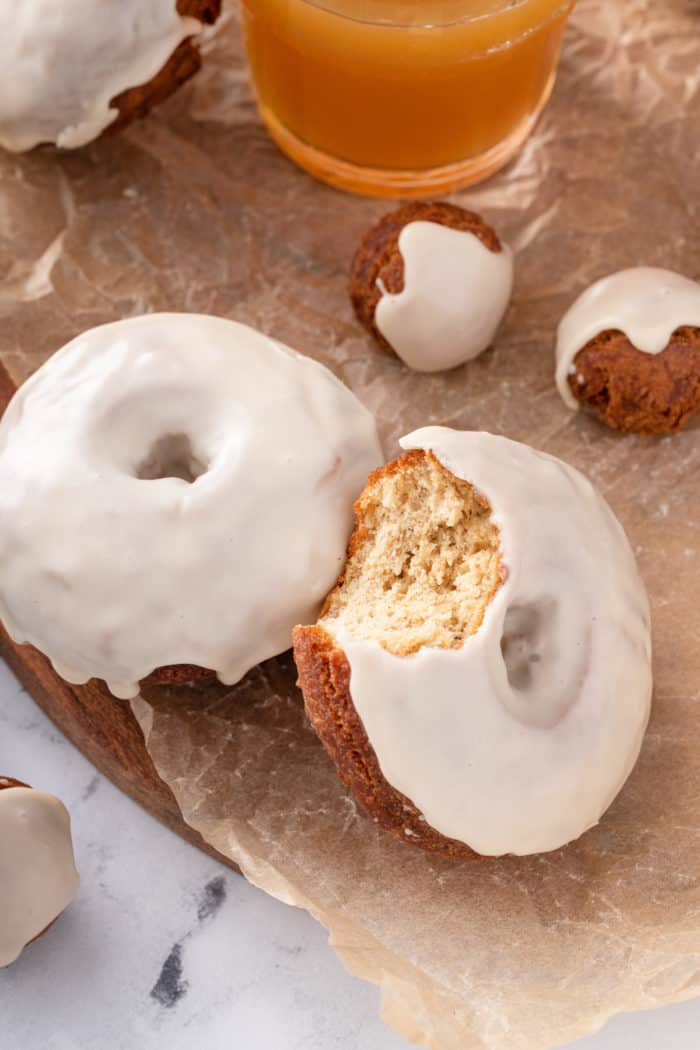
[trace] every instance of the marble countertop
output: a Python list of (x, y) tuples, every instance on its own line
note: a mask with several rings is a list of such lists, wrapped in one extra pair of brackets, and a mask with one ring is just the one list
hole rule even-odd
[[(0, 972), (0, 1050), (229, 1050), (406, 1050), (408, 1044), (379, 1021), (377, 989), (348, 975), (326, 942), (325, 932), (307, 914), (274, 901), (213, 860), (180, 840), (113, 787), (64, 739), (0, 661), (0, 771), (59, 795), (71, 810), (81, 888), (77, 899), (44, 938), (27, 949), (16, 964)], [(700, 1044), (700, 1004), (700, 1000), (648, 1013), (616, 1018), (598, 1035), (571, 1045), (580, 1050), (693, 1050)]]

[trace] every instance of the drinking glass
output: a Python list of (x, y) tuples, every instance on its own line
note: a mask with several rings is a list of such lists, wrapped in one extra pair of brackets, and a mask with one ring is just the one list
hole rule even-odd
[(243, 0), (243, 18), (249, 63), (260, 112), (275, 142), (296, 162), (323, 181), (360, 193), (392, 197), (428, 195), (481, 181), (509, 161), (529, 136), (552, 91), (565, 23), (576, 0)]

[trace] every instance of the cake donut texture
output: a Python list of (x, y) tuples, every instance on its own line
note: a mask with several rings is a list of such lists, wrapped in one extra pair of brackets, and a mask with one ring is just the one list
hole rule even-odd
[(0, 777), (0, 968), (15, 961), (25, 946), (40, 935), (69, 904), (77, 892), (79, 879), (75, 866), (70, 826), (70, 817), (64, 805), (54, 796), (35, 790), (12, 778)]
[(480, 355), (491, 343), (510, 301), (513, 279), (513, 260), (511, 251), (479, 215), (445, 202), (408, 204), (387, 215), (365, 235), (353, 260), (349, 294), (358, 318), (384, 348), (396, 353), (410, 367), (424, 373), (452, 368)]
[(578, 298), (559, 324), (556, 351), (556, 383), (565, 403), (574, 410), (580, 403), (594, 412), (602, 422), (615, 429), (649, 435), (679, 431), (700, 407), (700, 284), (671, 271), (642, 267), (618, 272), (593, 284)]
[(382, 827), (409, 843), (454, 857), (529, 854), (557, 849), (595, 825), (617, 795), (637, 760), (650, 711), (651, 679), (649, 607), (626, 534), (600, 495), (580, 473), (557, 459), (501, 437), (431, 426), (402, 439), (405, 456), (374, 473), (356, 504), (356, 521), (344, 573), (327, 599), (318, 624), (295, 629), (295, 657), (307, 713), (343, 779), (366, 810)]
[(92, 677), (105, 679), (115, 696), (136, 696), (139, 682), (156, 669), (184, 664), (214, 670), (225, 684), (235, 683), (255, 664), (289, 648), (293, 624), (314, 615), (341, 567), (352, 520), (352, 502), (381, 457), (373, 417), (326, 368), (244, 325), (213, 317), (183, 314), (151, 314), (89, 330), (56, 353), (18, 390), (0, 424), (0, 618), (15, 641), (35, 645), (66, 680), (80, 684)]
[(164, 99), (200, 68), (200, 55), (194, 39), (204, 24), (217, 21), (222, 0), (69, 0), (0, 0), (3, 29), (0, 39), (0, 61), (3, 69), (0, 96), (0, 145), (13, 152), (25, 151), (45, 142), (72, 149), (87, 144), (109, 128), (114, 131)]

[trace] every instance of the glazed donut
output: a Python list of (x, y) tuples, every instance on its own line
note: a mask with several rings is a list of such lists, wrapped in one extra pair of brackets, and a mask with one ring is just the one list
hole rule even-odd
[(204, 24), (215, 22), (222, 0), (23, 0), (0, 0), (3, 31), (0, 37), (2, 84), (0, 92), (0, 146), (17, 153), (46, 142), (71, 149), (88, 143), (108, 129), (123, 125), (164, 99), (200, 68), (200, 56), (194, 40)]
[(0, 561), (0, 618), (15, 642), (34, 644), (69, 682), (82, 683), (93, 677), (105, 679), (115, 696), (136, 696), (139, 682), (159, 667), (185, 663), (216, 671), (225, 684), (236, 683), (252, 666), (290, 647), (292, 626), (316, 611), (341, 566), (352, 521), (352, 504), (368, 473), (382, 458), (373, 417), (326, 368), (245, 326), (219, 318), (184, 314), (154, 314), (89, 330), (56, 353), (17, 391), (0, 425)]
[(432, 372), (453, 368), (477, 357), (490, 346), (509, 304), (513, 282), (513, 253), (486, 221), (476, 213), (446, 202), (411, 202), (385, 215), (362, 239), (353, 259), (349, 295), (358, 319), (384, 349), (393, 352), (415, 371)]
[(648, 267), (639, 267), (618, 272), (598, 281), (585, 290), (564, 315), (558, 329), (556, 349), (556, 384), (563, 399), (570, 408), (586, 407), (608, 426), (621, 431), (651, 435), (679, 431), (700, 408), (700, 284), (672, 271)]
[(557, 459), (502, 437), (429, 426), (402, 439), (405, 456), (374, 473), (356, 505), (356, 524), (344, 573), (326, 601), (318, 624), (294, 630), (295, 658), (307, 713), (342, 777), (371, 817), (405, 842), (454, 857), (520, 855), (556, 850), (595, 825), (618, 793), (637, 760), (650, 711), (651, 685), (649, 606), (626, 535), (603, 499), (580, 473)]
[(18, 958), (24, 947), (43, 933), (74, 898), (80, 884), (75, 865), (70, 826), (70, 817), (63, 803), (54, 796), (35, 790), (14, 778), (0, 777), (0, 967), (7, 966)]

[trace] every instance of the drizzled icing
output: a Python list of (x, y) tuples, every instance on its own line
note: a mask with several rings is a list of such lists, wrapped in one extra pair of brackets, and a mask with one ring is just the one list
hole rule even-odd
[(79, 880), (74, 861), (69, 815), (63, 804), (54, 796), (25, 787), (11, 787), (0, 790), (0, 967), (9, 965), (18, 957), (24, 947), (39, 934), (66, 908), (77, 892)]
[(3, 85), (0, 97), (0, 146), (12, 151), (24, 151), (46, 141), (69, 149), (92, 141), (117, 117), (117, 110), (110, 107), (110, 101), (126, 89), (146, 83), (156, 75), (182, 40), (199, 32), (200, 21), (177, 14), (176, 0), (33, 0), (18, 3), (14, 0), (0, 0), (3, 30), (0, 39), (0, 61), (3, 71)]
[(578, 403), (569, 386), (568, 378), (575, 373), (575, 356), (589, 342), (604, 331), (620, 330), (636, 348), (648, 354), (659, 354), (666, 348), (675, 330), (683, 326), (700, 326), (700, 284), (674, 272), (657, 268), (639, 267), (618, 272), (594, 283), (578, 298), (563, 317), (558, 329), (556, 348), (556, 383), (561, 396), (569, 407), (577, 409)]
[(417, 221), (405, 225), (399, 234), (398, 247), (404, 263), (404, 289), (398, 294), (383, 293), (376, 307), (374, 319), (378, 330), (407, 365), (417, 371), (430, 372), (449, 369), (474, 358), (489, 347), (510, 301), (513, 281), (513, 256), (505, 244), (500, 252), (490, 251), (474, 233), (454, 229), (435, 222)]
[(373, 417), (328, 369), (243, 325), (213, 317), (183, 314), (154, 314), (92, 329), (60, 350), (16, 393), (0, 425), (0, 617), (15, 641), (31, 643), (47, 655), (61, 675), (75, 684), (102, 677), (116, 696), (134, 697), (140, 681), (155, 668), (179, 662), (214, 669), (224, 683), (233, 684), (255, 664), (289, 648), (294, 624), (312, 620), (341, 567), (352, 520), (352, 502), (382, 458)]
[(336, 636), (351, 665), (351, 696), (388, 783), (411, 799), (432, 827), (485, 855), (528, 854), (557, 849), (595, 825), (618, 793), (636, 762), (649, 716), (651, 694), (650, 629), (647, 597), (624, 531), (601, 496), (582, 474), (557, 459), (501, 437), (431, 426), (402, 438), (402, 448), (431, 450), (452, 474), (470, 482), (488, 499), (499, 532), (507, 577), (490, 603), (480, 629), (457, 650), (424, 647), (414, 656), (395, 656), (375, 642), (354, 639), (344, 627)]

